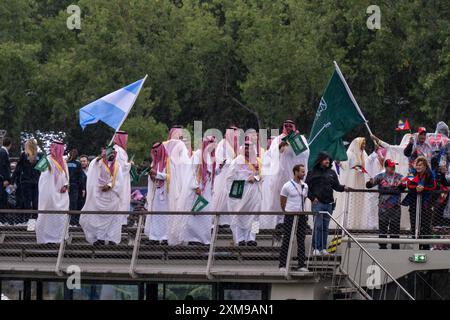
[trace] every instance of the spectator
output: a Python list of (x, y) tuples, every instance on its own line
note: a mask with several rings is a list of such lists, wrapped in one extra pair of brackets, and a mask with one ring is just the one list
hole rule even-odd
[(404, 150), (404, 154), (409, 160), (409, 168), (411, 172), (415, 174), (414, 165), (415, 160), (421, 156), (425, 158), (430, 166), (431, 162), (432, 152), (432, 148), (427, 141), (427, 132), (424, 127), (420, 127), (416, 136), (411, 135), (409, 143)]
[[(416, 222), (416, 203), (418, 194), (422, 195), (420, 219), (420, 223), (419, 238), (429, 238), (431, 235), (431, 218), (432, 214), (431, 210), (432, 204), (432, 193), (428, 192), (436, 189), (436, 180), (427, 160), (425, 157), (418, 157), (415, 162), (415, 168), (416, 174), (413, 179), (406, 181), (407, 187), (410, 192), (401, 204), (409, 206), (411, 230), (415, 236)], [(427, 245), (420, 245), (420, 250), (429, 250), (431, 246)]]
[[(280, 205), (283, 212), (300, 212), (305, 211), (304, 204), (308, 194), (308, 186), (302, 181), (305, 176), (305, 169), (304, 165), (300, 164), (294, 166), (293, 171), (294, 178), (284, 184), (280, 194)], [(296, 227), (297, 247), (298, 266), (295, 269), (302, 272), (309, 272), (305, 265), (305, 261), (306, 257), (305, 252), (305, 238), (307, 227), (307, 215), (299, 215)], [(279, 262), (280, 271), (285, 271), (289, 246), (294, 219), (294, 215), (287, 215), (284, 220), (283, 229), (283, 237)]]
[(78, 210), (82, 209), (85, 203), (86, 199), (86, 193), (87, 175), (90, 162), (88, 156), (86, 155), (82, 155), (80, 156), (80, 160), (82, 171), (82, 179), (81, 192), (79, 193), (78, 206)]
[[(34, 168), (37, 163), (43, 156), (43, 154), (38, 152), (37, 142), (33, 139), (29, 139), (25, 144), (25, 151), (21, 155), (12, 176), (12, 180), (18, 187), (21, 191), (20, 194), (21, 195), (20, 208), (38, 210), (38, 184), (40, 176), (40, 171)], [(37, 218), (37, 214), (36, 216), (31, 218)]]
[(87, 176), (88, 168), (90, 163), (89, 159), (87, 155), (81, 155), (79, 159), (80, 159), (80, 161), (83, 173)]
[[(373, 178), (372, 178), (366, 183), (366, 187), (370, 189), (375, 186), (378, 186), (379, 194), (378, 217), (379, 225), (379, 238), (386, 238), (390, 235), (390, 238), (399, 238), (401, 215), (400, 199), (401, 197), (400, 192), (402, 189), (402, 182), (403, 176), (395, 171), (396, 163), (389, 159), (386, 159), (384, 163), (385, 171), (378, 174)], [(399, 244), (391, 244), (391, 249), (400, 249)], [(380, 249), (387, 249), (387, 244), (379, 244)]]
[[(440, 168), (441, 172), (441, 176), (440, 183), (441, 187), (445, 187), (447, 191), (448, 189), (449, 191), (450, 183), (450, 171), (448, 166), (446, 166)], [(447, 196), (447, 201), (445, 205), (444, 204), (445, 209), (443, 210), (443, 214), (442, 218), (449, 222), (450, 216), (450, 201)]]
[(331, 215), (334, 209), (334, 205), (333, 190), (340, 192), (347, 191), (350, 189), (340, 184), (336, 172), (332, 168), (332, 162), (330, 156), (325, 152), (321, 152), (318, 156), (313, 168), (308, 174), (305, 182), (308, 186), (308, 197), (312, 202), (312, 211), (316, 213), (314, 223), (313, 240), (313, 255), (329, 255), (326, 249), (327, 243), (329, 222), (330, 220), (329, 216), (319, 212), (327, 212)]
[[(84, 179), (81, 164), (77, 159), (78, 155), (77, 149), (73, 149), (69, 152), (69, 156), (67, 162), (69, 174), (69, 184), (70, 182), (69, 193), (70, 203), (69, 210), (79, 210), (79, 206), (78, 208), (80, 193), (82, 192)], [(78, 225), (79, 217), (78, 215), (71, 215), (71, 225)]]
[[(2, 146), (0, 149), (0, 209), (7, 209), (7, 197), (8, 199), (7, 189), (11, 183), (11, 166), (9, 156), (9, 151), (12, 145), (11, 141), (8, 137), (4, 137)], [(0, 214), (0, 222), (6, 222), (6, 216)]]

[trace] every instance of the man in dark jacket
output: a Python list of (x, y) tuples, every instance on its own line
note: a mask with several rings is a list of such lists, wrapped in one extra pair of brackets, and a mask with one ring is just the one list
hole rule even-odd
[[(0, 209), (7, 209), (7, 203), (8, 195), (6, 191), (6, 187), (7, 189), (11, 183), (11, 168), (9, 156), (9, 151), (12, 145), (10, 138), (5, 137), (3, 140), (3, 145), (0, 149)], [(6, 222), (6, 215), (0, 214), (0, 222)]]
[(0, 204), (0, 208), (2, 209), (6, 208), (7, 199), (6, 188), (10, 185), (11, 181), (11, 168), (9, 156), (9, 151), (12, 145), (10, 138), (3, 138), (3, 145), (0, 149), (0, 179), (1, 185)]
[(313, 255), (327, 255), (327, 246), (328, 230), (330, 219), (328, 215), (320, 213), (318, 212), (327, 212), (332, 215), (334, 201), (333, 194), (333, 190), (341, 192), (350, 190), (348, 188), (340, 184), (338, 177), (335, 171), (331, 169), (332, 163), (330, 156), (325, 152), (320, 152), (312, 170), (308, 172), (305, 183), (309, 186), (308, 197), (312, 202), (312, 211), (317, 213), (314, 220), (313, 245)]
[[(69, 209), (72, 210), (79, 210), (79, 197), (82, 192), (84, 183), (84, 174), (82, 170), (81, 163), (77, 160), (78, 154), (78, 149), (72, 149), (69, 153), (69, 157), (67, 161), (67, 164), (69, 172), (69, 180), (70, 184), (69, 191), (70, 204)], [(70, 223), (73, 225), (78, 225), (79, 219), (79, 215), (71, 215), (71, 219)]]

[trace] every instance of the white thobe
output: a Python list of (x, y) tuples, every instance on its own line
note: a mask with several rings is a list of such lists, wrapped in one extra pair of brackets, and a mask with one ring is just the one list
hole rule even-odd
[[(366, 168), (367, 154), (365, 151), (360, 149), (360, 138), (356, 138), (351, 143), (347, 152), (348, 161), (342, 163), (344, 170), (344, 185), (354, 189), (366, 189), (366, 183), (370, 178), (364, 173), (355, 169), (355, 166), (360, 166)], [(366, 200), (367, 194), (363, 193), (354, 193), (350, 192), (348, 195), (348, 202), (347, 206), (348, 210), (348, 223), (347, 227), (350, 229), (373, 229), (377, 227), (377, 223), (373, 224), (369, 218), (370, 211)]]
[[(273, 140), (269, 149), (264, 155), (263, 160), (263, 170), (264, 168), (263, 177), (262, 202), (261, 211), (268, 212), (282, 212), (279, 197), (281, 190), (285, 183), (291, 179), (293, 172), (293, 166), (300, 164), (304, 164), (306, 174), (309, 155), (309, 148), (306, 138), (302, 135), (301, 137), (304, 144), (308, 149), (298, 155), (296, 155), (291, 147), (286, 148), (284, 152), (280, 153), (279, 149), (279, 145), (285, 136), (283, 133)], [(284, 222), (284, 215), (275, 216), (261, 216), (262, 226), (269, 228), (273, 228), (278, 224)]]
[[(222, 139), (218, 144), (216, 148), (216, 176), (214, 184), (214, 196), (212, 206), (212, 210), (216, 212), (226, 212), (230, 211), (228, 207), (228, 193), (229, 191), (226, 187), (226, 180), (228, 173), (230, 165), (233, 160), (236, 156), (234, 151), (231, 145), (226, 139)], [(219, 221), (219, 225), (231, 225), (231, 215), (221, 215)], [(223, 166), (220, 170), (220, 174), (218, 174), (220, 166), (225, 159), (226, 161)]]
[[(63, 186), (69, 186), (68, 169), (65, 162), (65, 171), (60, 168), (52, 158), (50, 155), (48, 159), (51, 169), (41, 173), (38, 186), (39, 190), (38, 210), (47, 210), (64, 211), (69, 210), (69, 205), (70, 201), (68, 191), (62, 194), (60, 191)], [(36, 233), (37, 243), (60, 243), (63, 237), (68, 235), (63, 235), (68, 215), (62, 214), (42, 214), (40, 213), (37, 218), (35, 231)]]
[[(378, 226), (378, 204), (379, 194), (370, 192), (366, 194), (365, 200), (366, 204), (365, 208), (369, 211), (367, 213), (368, 221), (368, 226), (373, 229)], [(378, 174), (384, 171), (384, 165), (380, 161), (377, 152), (372, 152), (368, 157), (366, 161), (366, 171), (368, 172), (369, 178), (374, 178)], [(372, 190), (377, 190), (377, 187), (373, 187)]]
[[(181, 238), (183, 242), (199, 242), (205, 244), (209, 244), (211, 240), (211, 230), (213, 218), (211, 214), (203, 214), (199, 215), (189, 215), (187, 218), (186, 224), (182, 232)], [(197, 180), (196, 173), (198, 172), (201, 161), (201, 150), (197, 150), (194, 154), (193, 159), (193, 174), (190, 182), (186, 183), (192, 188), (192, 197), (189, 198), (190, 207), (192, 208), (198, 196), (194, 192), (196, 188), (202, 188), (202, 184)], [(208, 205), (202, 209), (202, 212), (212, 211), (212, 207), (211, 204), (213, 200), (212, 179), (212, 164), (208, 164), (207, 180), (202, 197), (208, 201)], [(208, 157), (208, 161), (211, 161), (210, 157)]]
[[(114, 149), (115, 149), (117, 153), (116, 157), (116, 161), (118, 161), (122, 170), (123, 183), (121, 183), (122, 189), (120, 192), (121, 196), (121, 200), (118, 212), (119, 211), (130, 211), (131, 195), (131, 180), (130, 175), (131, 165), (128, 161), (128, 156), (126, 151), (121, 147), (117, 145), (114, 145)], [(122, 224), (126, 225), (128, 220), (128, 214), (124, 214), (122, 217)]]
[[(158, 172), (155, 179), (165, 181), (160, 186), (157, 182), (153, 182), (149, 176), (148, 179), (148, 191), (147, 195), (148, 211), (153, 212), (165, 212), (169, 211), (169, 206), (167, 192), (167, 186), (166, 182), (167, 176), (166, 172)], [(166, 214), (152, 214), (146, 216), (144, 232), (149, 238), (151, 240), (155, 240), (159, 241), (168, 240), (169, 220), (169, 216)]]
[[(186, 211), (183, 191), (183, 187), (186, 180), (186, 176), (191, 168), (191, 161), (188, 150), (182, 140), (172, 139), (163, 143), (165, 147), (168, 155), (166, 170), (166, 177), (164, 190), (155, 190), (155, 197), (159, 197), (164, 200), (158, 203), (152, 208), (149, 204), (148, 209), (161, 212), (168, 211)], [(168, 240), (169, 245), (178, 245), (181, 241), (180, 236), (186, 221), (186, 216), (178, 215), (163, 214), (151, 217), (151, 220), (155, 226), (152, 240)], [(164, 191), (164, 195), (160, 194)], [(155, 233), (158, 228), (158, 233)]]
[[(242, 198), (239, 199), (228, 197), (228, 205), (231, 211), (236, 212), (260, 212), (262, 197), (261, 190), (261, 186), (260, 182), (250, 183), (247, 181), (250, 176), (258, 176), (258, 172), (254, 172), (249, 165), (245, 163), (244, 156), (240, 155), (232, 162), (228, 175), (227, 180), (228, 191), (229, 191), (234, 180), (244, 180), (245, 182)], [(237, 244), (242, 241), (254, 241), (256, 234), (252, 232), (252, 227), (257, 218), (255, 215), (234, 215), (232, 217), (231, 226), (235, 242)]]
[[(112, 175), (106, 164), (101, 160), (93, 160), (89, 167), (87, 179), (87, 195), (86, 202), (81, 211), (103, 211), (118, 212), (121, 204), (121, 192), (123, 188), (122, 184), (124, 180), (123, 172), (118, 161), (115, 162), (114, 171)], [(123, 215), (117, 214), (82, 214), (80, 218), (80, 224), (85, 234), (86, 240), (92, 244), (98, 240), (109, 241), (119, 244), (121, 240), (121, 235)], [(111, 189), (105, 192), (100, 189), (105, 185), (109, 185)]]

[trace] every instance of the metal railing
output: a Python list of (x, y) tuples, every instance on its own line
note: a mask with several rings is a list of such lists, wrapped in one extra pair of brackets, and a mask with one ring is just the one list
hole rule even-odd
[[(145, 211), (129, 212), (100, 212), (13, 210), (0, 210), (0, 215), (4, 223), (0, 225), (0, 269), (32, 270), (52, 271), (61, 276), (70, 265), (78, 265), (83, 272), (125, 274), (135, 277), (151, 275), (203, 277), (209, 279), (221, 277), (243, 277), (252, 278), (263, 277), (278, 280), (298, 278), (311, 278), (325, 271), (316, 266), (313, 272), (300, 272), (290, 268), (298, 256), (294, 251), (296, 245), (294, 239), (299, 214), (286, 212), (286, 216), (294, 216), (294, 222), (286, 254), (285, 271), (280, 271), (280, 256), (282, 249), (280, 242), (283, 233), (278, 229), (268, 229), (254, 230), (254, 240), (242, 245), (236, 241), (233, 227), (219, 225), (221, 215), (244, 216), (254, 216), (254, 223), (263, 215), (279, 216), (279, 213), (241, 213), (149, 212)], [(148, 218), (162, 215), (170, 217), (172, 226), (176, 227), (178, 223), (182, 223), (185, 229), (193, 226), (204, 217), (210, 217), (206, 224), (206, 234), (210, 233), (210, 239), (204, 243), (192, 243), (181, 240), (174, 243), (150, 239), (146, 224)], [(127, 225), (120, 226), (120, 240), (117, 244), (110, 241), (106, 243), (89, 243), (81, 226), (72, 224), (70, 217), (82, 215), (86, 216), (107, 217), (112, 219), (129, 213)], [(55, 236), (48, 235), (50, 243), (37, 243), (36, 230), (40, 221), (34, 221), (37, 217), (62, 217), (59, 233)], [(305, 225), (303, 231), (306, 241), (310, 242), (312, 228)], [(307, 265), (314, 266), (312, 257), (305, 251)], [(313, 213), (301, 213), (302, 216), (312, 217)], [(13, 223), (20, 217), (20, 223)], [(30, 229), (31, 220), (34, 227)]]
[[(333, 274), (332, 290), (336, 293), (341, 293), (345, 296), (354, 292), (348, 285), (343, 285), (343, 281), (348, 280), (362, 297), (369, 300), (392, 300), (405, 299), (416, 300), (395, 278), (355, 237), (332, 216), (327, 212), (321, 213), (328, 215), (341, 231), (346, 244), (343, 250), (341, 263), (337, 272)], [(356, 245), (357, 250), (351, 250), (352, 244)]]
[[(363, 246), (361, 241), (336, 218), (325, 212), (318, 213), (328, 216), (334, 226), (329, 233), (328, 242), (341, 241), (347, 245), (334, 247), (335, 254), (313, 256), (312, 239), (316, 214), (312, 212), (292, 213), (283, 213), (284, 217), (290, 217), (293, 225), (279, 229), (260, 229), (251, 227), (255, 242), (249, 241), (243, 245), (236, 241), (234, 226), (220, 226), (220, 217), (225, 215), (240, 216), (252, 216), (255, 224), (263, 216), (280, 216), (278, 212), (256, 212), (211, 212), (205, 213), (183, 212), (90, 212), (68, 211), (0, 210), (0, 216), (12, 218), (16, 216), (64, 216), (63, 227), (57, 243), (36, 244), (35, 231), (28, 231), (25, 225), (0, 224), (0, 270), (14, 270), (54, 272), (59, 276), (63, 275), (69, 266), (76, 265), (84, 272), (104, 274), (119, 274), (134, 277), (192, 277), (210, 279), (264, 279), (272, 281), (295, 281), (302, 280), (315, 281), (332, 277), (332, 294), (342, 294), (347, 297), (352, 296), (356, 291), (360, 298), (369, 299), (414, 299), (373, 255)], [(150, 239), (145, 223), (149, 216), (167, 215), (173, 220), (171, 225), (196, 226), (196, 222), (209, 217), (210, 237), (206, 243), (187, 243), (183, 241), (168, 244)], [(120, 227), (121, 234), (119, 243), (87, 243), (81, 226), (71, 225), (70, 217), (82, 214), (110, 217), (129, 215), (128, 224)], [(368, 265), (378, 268), (379, 276), (374, 286), (368, 285), (367, 278), (367, 271), (362, 268)], [(304, 264), (298, 254), (302, 255), (295, 240), (296, 236), (304, 237)], [(309, 271), (301, 271), (291, 267), (296, 263), (303, 265)], [(375, 242), (388, 242), (396, 239), (377, 239), (368, 237)], [(421, 240), (399, 239), (401, 241), (410, 240), (416, 243)], [(331, 244), (327, 251), (334, 252)], [(279, 241), (281, 237), (285, 242), (285, 246)]]
[[(338, 195), (337, 209), (332, 216), (355, 236), (366, 238), (370, 237), (389, 238), (394, 240), (398, 238), (421, 239), (443, 239), (450, 238), (450, 215), (449, 190), (437, 190), (414, 194), (403, 192), (389, 194), (381, 193), (377, 190), (354, 190)], [(392, 249), (399, 249), (398, 241), (379, 241), (380, 249), (387, 249), (390, 243)], [(388, 198), (390, 194), (398, 197), (398, 203), (389, 203), (389, 198), (382, 204), (380, 197)], [(422, 249), (446, 249), (450, 247), (441, 243), (429, 247), (425, 245)]]

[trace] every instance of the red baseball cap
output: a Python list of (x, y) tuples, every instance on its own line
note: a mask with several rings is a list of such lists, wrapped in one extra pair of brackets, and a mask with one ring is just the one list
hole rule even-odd
[(387, 159), (385, 162), (385, 167), (388, 167), (395, 168), (396, 164), (395, 162), (390, 159)]
[(427, 131), (425, 127), (419, 127), (418, 130), (418, 134), (420, 135), (424, 133), (425, 133), (426, 135)]

